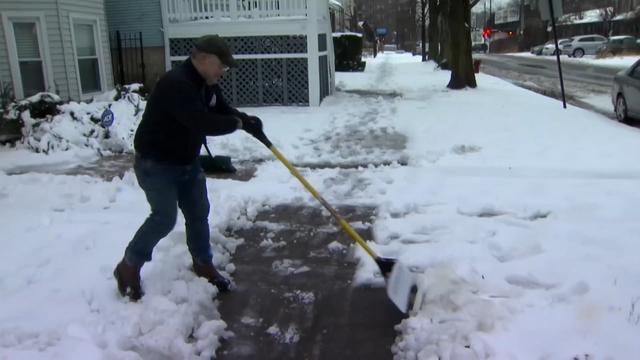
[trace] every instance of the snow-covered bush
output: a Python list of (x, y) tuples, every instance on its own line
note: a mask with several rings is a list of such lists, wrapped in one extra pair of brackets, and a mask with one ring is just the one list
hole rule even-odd
[[(100, 153), (109, 152), (119, 153), (132, 151), (133, 135), (142, 115), (146, 102), (138, 92), (142, 87), (136, 84), (116, 89), (96, 97), (90, 103), (76, 102), (63, 103), (57, 95), (49, 93), (40, 93), (10, 106), (6, 118), (19, 120), (22, 126), (23, 144), (28, 148), (36, 152), (48, 153), (58, 151), (64, 151), (74, 148), (91, 148)], [(108, 109), (112, 115), (112, 123), (104, 121), (103, 117)]]

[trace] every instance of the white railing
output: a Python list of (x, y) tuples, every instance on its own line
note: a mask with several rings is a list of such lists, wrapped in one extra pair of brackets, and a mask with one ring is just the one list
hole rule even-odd
[(243, 18), (250, 19), (262, 19), (266, 18), (300, 16), (307, 17), (307, 0), (163, 0), (166, 6), (168, 19), (170, 23), (184, 22), (211, 19), (218, 19), (235, 20)]

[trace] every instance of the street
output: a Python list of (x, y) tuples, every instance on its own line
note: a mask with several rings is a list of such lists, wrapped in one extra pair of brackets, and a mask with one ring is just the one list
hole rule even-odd
[[(561, 100), (561, 93), (557, 62), (555, 57), (547, 56), (532, 57), (496, 54), (475, 56), (482, 60), (481, 72), (501, 78), (521, 87)], [(622, 69), (613, 67), (598, 66), (587, 63), (578, 63), (562, 61), (562, 69), (567, 103), (580, 107), (598, 112), (612, 119), (615, 117), (610, 99), (610, 93), (613, 76)]]

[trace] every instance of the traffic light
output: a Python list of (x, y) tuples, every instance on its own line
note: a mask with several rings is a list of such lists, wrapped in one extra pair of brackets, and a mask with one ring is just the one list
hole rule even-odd
[(486, 25), (483, 29), (482, 35), (485, 39), (489, 39), (492, 35), (493, 34), (493, 30), (491, 27), (487, 26)]

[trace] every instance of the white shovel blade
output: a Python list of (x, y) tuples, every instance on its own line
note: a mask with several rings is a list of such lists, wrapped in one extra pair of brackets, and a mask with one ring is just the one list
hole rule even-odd
[(387, 280), (387, 295), (400, 311), (407, 313), (417, 289), (417, 283), (414, 276), (408, 267), (398, 262), (394, 266)]

